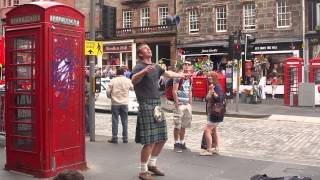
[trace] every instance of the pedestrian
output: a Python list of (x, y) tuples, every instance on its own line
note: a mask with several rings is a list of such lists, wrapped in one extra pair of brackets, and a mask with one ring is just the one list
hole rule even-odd
[[(207, 118), (207, 122), (204, 129), (205, 136), (207, 145), (207, 149), (201, 152), (200, 153), (201, 156), (209, 156), (213, 154), (212, 147), (212, 138), (214, 138), (215, 146), (216, 153), (219, 153), (220, 148), (220, 140), (218, 130), (218, 125), (223, 121), (224, 117), (224, 113), (218, 116), (219, 115), (214, 114), (213, 109), (216, 103), (220, 103), (224, 105), (225, 105), (225, 99), (224, 94), (218, 79), (219, 76), (217, 72), (212, 71), (208, 73), (209, 89), (207, 96), (206, 97)], [(212, 133), (214, 133), (213, 135), (212, 137)]]
[(125, 77), (128, 77), (126, 78), (131, 79), (131, 74), (132, 74), (129, 68), (127, 67), (125, 67), (125, 72), (124, 73)]
[[(141, 171), (139, 174), (139, 178), (143, 180), (150, 180), (154, 179), (148, 171), (153, 173), (158, 176), (164, 176), (164, 174), (156, 165), (156, 161), (167, 139), (167, 127), (165, 118), (163, 117), (163, 113), (158, 113), (159, 106), (161, 106), (160, 93), (158, 89), (158, 81), (161, 75), (172, 77), (184, 77), (184, 75), (172, 72), (173, 71), (166, 71), (156, 64), (153, 64), (151, 60), (152, 54), (150, 47), (146, 44), (139, 45), (137, 54), (140, 60), (139, 61), (134, 68), (132, 72), (132, 80), (139, 105), (139, 109), (137, 119), (135, 142), (143, 145), (141, 152), (141, 156), (140, 160), (141, 164)], [(160, 118), (154, 116), (160, 114)]]
[(65, 170), (61, 172), (57, 175), (57, 176), (52, 179), (54, 180), (82, 180), (86, 179), (84, 177), (79, 171), (75, 170)]
[(111, 99), (112, 124), (112, 138), (107, 142), (112, 143), (118, 143), (118, 129), (119, 117), (120, 115), (123, 130), (122, 133), (122, 137), (123, 143), (128, 143), (128, 110), (129, 94), (129, 90), (133, 90), (133, 84), (132, 84), (130, 79), (126, 78), (124, 75), (124, 68), (119, 66), (116, 70), (116, 77), (110, 81), (110, 82), (107, 89), (107, 95), (112, 98)]
[(89, 120), (90, 122), (89, 115), (89, 102), (90, 88), (89, 75), (89, 71), (86, 67), (85, 72), (85, 131), (86, 135), (89, 135), (90, 133), (90, 125)]
[[(192, 116), (192, 95), (191, 80), (190, 78), (184, 79), (186, 78), (174, 78), (173, 83), (173, 88), (172, 90), (175, 107), (173, 118), (174, 124), (174, 128), (173, 132), (174, 136), (174, 150), (179, 153), (182, 152), (187, 149), (184, 137), (185, 139), (186, 128), (191, 128)], [(191, 61), (185, 60), (182, 66), (182, 69), (184, 74), (188, 74), (190, 69), (191, 63)]]

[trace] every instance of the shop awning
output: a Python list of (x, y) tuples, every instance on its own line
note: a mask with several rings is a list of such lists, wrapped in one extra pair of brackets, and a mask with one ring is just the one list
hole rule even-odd
[(226, 41), (219, 41), (213, 40), (211, 41), (206, 41), (198, 42), (183, 44), (179, 44), (178, 43), (177, 48), (184, 48), (201, 47), (210, 47), (219, 46), (228, 47), (228, 42)]

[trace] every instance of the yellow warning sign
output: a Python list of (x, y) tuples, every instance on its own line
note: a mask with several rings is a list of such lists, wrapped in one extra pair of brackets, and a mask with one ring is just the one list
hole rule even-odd
[(85, 55), (102, 55), (103, 53), (103, 46), (102, 42), (96, 41), (85, 41)]

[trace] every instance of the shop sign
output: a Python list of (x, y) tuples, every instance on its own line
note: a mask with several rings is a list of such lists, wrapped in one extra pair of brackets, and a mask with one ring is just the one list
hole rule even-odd
[(276, 45), (269, 45), (267, 46), (257, 46), (255, 47), (255, 51), (261, 51), (274, 50), (278, 50), (278, 46)]
[(201, 53), (215, 53), (219, 51), (216, 49), (201, 49)]
[(104, 48), (104, 52), (108, 53), (113, 52), (122, 52), (127, 51), (131, 52), (132, 50), (131, 45), (105, 45)]
[(198, 47), (184, 48), (182, 49), (183, 55), (198, 54), (209, 54), (222, 53), (226, 53), (228, 52), (227, 49), (221, 46), (217, 46), (213, 47), (204, 47), (202, 48)]

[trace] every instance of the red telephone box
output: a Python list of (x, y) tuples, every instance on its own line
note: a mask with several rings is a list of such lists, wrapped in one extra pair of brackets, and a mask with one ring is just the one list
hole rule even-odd
[(311, 59), (310, 61), (309, 78), (309, 82), (314, 82), (315, 84), (315, 105), (320, 105), (320, 58), (314, 58), (316, 59)]
[(65, 169), (79, 169), (86, 168), (85, 152), (84, 105), (84, 17), (81, 13), (71, 7), (59, 3), (41, 1), (17, 6), (6, 14), (6, 25), (5, 29), (6, 37), (6, 103), (5, 114), (7, 139), (6, 143), (6, 169), (18, 171), (31, 174), (37, 177), (51, 177)]
[(284, 104), (289, 106), (290, 104), (290, 97), (291, 95), (291, 99), (294, 106), (297, 106), (298, 104), (299, 84), (300, 83), (302, 82), (302, 74), (303, 58), (291, 57), (284, 61)]

